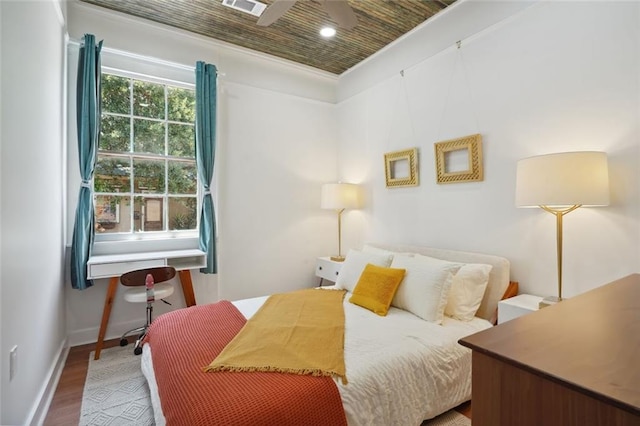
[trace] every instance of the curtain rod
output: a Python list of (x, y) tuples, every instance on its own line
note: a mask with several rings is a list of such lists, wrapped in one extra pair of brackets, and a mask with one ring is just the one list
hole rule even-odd
[[(195, 66), (190, 66), (157, 58), (125, 51), (108, 47), (105, 47), (103, 44), (102, 51), (104, 52), (122, 56), (138, 60), (141, 60), (174, 68), (182, 70), (191, 71), (195, 71)], [(79, 40), (69, 38), (67, 44), (70, 45), (80, 46), (82, 42)], [(225, 74), (219, 71), (217, 73), (218, 76), (225, 76)]]

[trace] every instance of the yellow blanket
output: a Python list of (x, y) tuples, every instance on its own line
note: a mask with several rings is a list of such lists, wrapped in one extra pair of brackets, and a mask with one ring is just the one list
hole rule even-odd
[(344, 325), (345, 321), (343, 305), (344, 290), (334, 290), (308, 289), (270, 296), (259, 310), (247, 322), (237, 335), (204, 371), (263, 371), (338, 377), (346, 384), (346, 376), (344, 360)]

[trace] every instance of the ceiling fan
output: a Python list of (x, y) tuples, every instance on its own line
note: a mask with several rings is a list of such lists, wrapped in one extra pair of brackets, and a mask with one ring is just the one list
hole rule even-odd
[[(347, 0), (313, 0), (322, 5), (329, 16), (342, 28), (349, 30), (356, 26), (358, 22), (357, 17), (352, 9), (349, 5)], [(272, 4), (267, 7), (258, 20), (257, 25), (262, 26), (269, 26), (282, 16), (295, 4), (297, 0), (274, 0)]]

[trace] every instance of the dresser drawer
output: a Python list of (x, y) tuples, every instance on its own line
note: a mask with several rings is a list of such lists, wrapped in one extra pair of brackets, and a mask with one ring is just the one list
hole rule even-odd
[(321, 257), (317, 259), (316, 266), (316, 276), (334, 282), (336, 281), (341, 267), (343, 262), (332, 261), (329, 257)]

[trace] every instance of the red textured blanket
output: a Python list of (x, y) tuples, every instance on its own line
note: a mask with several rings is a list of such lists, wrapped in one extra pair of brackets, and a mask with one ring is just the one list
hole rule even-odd
[(255, 426), (292, 425), (346, 425), (346, 419), (337, 387), (333, 378), (265, 372), (204, 372), (203, 367), (207, 366), (233, 338), (247, 321), (232, 303), (226, 301), (213, 304), (195, 306), (174, 311), (160, 316), (153, 321), (145, 342), (151, 346), (152, 360), (162, 407), (167, 425), (207, 426), (212, 425), (250, 425)]

